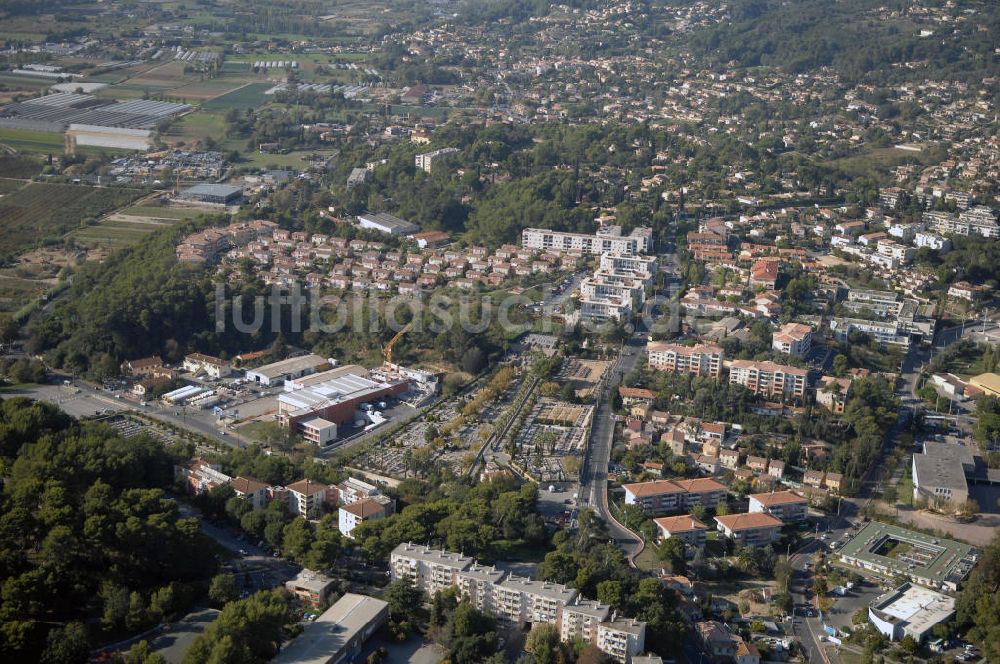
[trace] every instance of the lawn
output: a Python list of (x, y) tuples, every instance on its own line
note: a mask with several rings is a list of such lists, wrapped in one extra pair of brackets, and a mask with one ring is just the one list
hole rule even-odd
[(234, 108), (244, 110), (257, 107), (267, 103), (270, 99), (263, 93), (273, 87), (273, 83), (250, 83), (236, 90), (210, 100), (202, 104), (202, 110), (212, 112), (210, 111), (224, 112)]
[(225, 128), (225, 123), (222, 115), (198, 111), (184, 116), (173, 123), (163, 137), (166, 141), (175, 143), (179, 142), (190, 143), (202, 140), (209, 136), (218, 139), (224, 136)]

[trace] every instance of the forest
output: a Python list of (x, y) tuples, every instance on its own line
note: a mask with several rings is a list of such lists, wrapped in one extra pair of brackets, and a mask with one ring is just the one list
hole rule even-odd
[(64, 664), (86, 661), (91, 648), (145, 629), (191, 605), (215, 569), (210, 542), (203, 536), (197, 519), (181, 517), (177, 503), (164, 493), (172, 485), (174, 458), (161, 442), (141, 435), (125, 441), (104, 424), (75, 421), (50, 404), (16, 398), (0, 401), (0, 453), (5, 479), (0, 505), (0, 659), (11, 662), (36, 661)]

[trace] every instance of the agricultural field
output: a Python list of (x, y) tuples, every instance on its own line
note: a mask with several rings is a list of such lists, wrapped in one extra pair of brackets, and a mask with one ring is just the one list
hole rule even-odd
[(209, 137), (217, 139), (225, 135), (225, 123), (222, 115), (203, 112), (199, 111), (185, 115), (172, 123), (170, 127), (161, 137), (164, 142), (173, 145), (181, 143), (189, 145)]
[(269, 98), (263, 93), (273, 87), (273, 83), (251, 83), (229, 93), (210, 100), (202, 104), (202, 110), (212, 112), (224, 112), (234, 108), (241, 110), (258, 107), (268, 102)]
[(7, 269), (0, 273), (0, 313), (12, 313), (22, 308), (25, 304), (39, 298), (48, 288), (48, 284), (42, 281), (21, 278), (7, 274)]
[(25, 181), (6, 178), (0, 178), (0, 196), (6, 195), (12, 193), (25, 186)]
[[(4, 127), (0, 127), (0, 144), (22, 153), (59, 156), (65, 152), (65, 139), (62, 133), (36, 131)], [(77, 146), (76, 152), (81, 155), (118, 154), (128, 151), (110, 148), (91, 146)]]
[(33, 183), (0, 199), (0, 254), (18, 254), (43, 240), (60, 238), (89, 219), (96, 219), (139, 198), (144, 192), (135, 189), (113, 188), (101, 188), (73, 185)]
[(0, 157), (0, 178), (25, 179), (29, 179), (40, 173), (43, 164), (37, 159), (24, 156), (11, 156), (7, 155)]

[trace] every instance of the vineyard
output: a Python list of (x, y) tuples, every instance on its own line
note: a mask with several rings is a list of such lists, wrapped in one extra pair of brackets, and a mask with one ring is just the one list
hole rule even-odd
[(56, 239), (76, 228), (89, 219), (96, 219), (113, 210), (128, 205), (145, 192), (134, 189), (96, 188), (76, 185), (46, 184), (34, 183), (0, 198), (0, 255), (10, 256), (36, 245), (42, 240)]

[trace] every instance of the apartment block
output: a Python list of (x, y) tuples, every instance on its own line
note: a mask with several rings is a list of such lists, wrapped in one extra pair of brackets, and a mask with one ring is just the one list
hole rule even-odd
[(627, 236), (622, 235), (622, 229), (618, 226), (607, 226), (593, 234), (586, 234), (556, 231), (547, 229), (531, 228), (523, 229), (521, 247), (538, 250), (557, 251), (596, 255), (606, 253), (633, 255), (649, 252), (652, 234), (650, 228), (636, 228)]
[(719, 516), (715, 517), (718, 531), (737, 544), (752, 546), (763, 546), (777, 541), (780, 537), (780, 529), (784, 524), (780, 519), (765, 513), (747, 513)]
[(704, 544), (708, 527), (703, 523), (691, 515), (681, 515), (683, 516), (661, 517), (654, 520), (658, 531), (657, 536), (659, 540), (671, 538), (678, 538), (689, 548), (693, 550), (701, 548)]
[(631, 619), (619, 619), (600, 623), (597, 629), (597, 647), (617, 661), (622, 662), (627, 662), (644, 650), (645, 623)]
[(730, 369), (730, 383), (742, 385), (755, 394), (770, 396), (785, 396), (801, 398), (805, 396), (807, 377), (807, 370), (794, 367), (783, 365), (768, 361), (759, 362), (747, 360), (734, 360)]
[(705, 344), (690, 346), (661, 342), (650, 342), (647, 347), (648, 363), (649, 367), (655, 370), (718, 378), (721, 374), (724, 352), (721, 347)]
[(398, 545), (393, 551), (390, 560), (390, 573), (392, 580), (407, 579), (417, 588), (429, 595), (433, 595), (442, 590), (457, 585), (457, 574), (471, 567), (475, 561), (470, 557), (442, 550), (437, 550), (423, 545), (407, 543)]
[(772, 349), (797, 357), (803, 357), (807, 355), (811, 348), (813, 334), (811, 326), (801, 323), (789, 323), (782, 326), (772, 337)]
[(656, 480), (649, 482), (633, 483), (624, 485), (626, 504), (639, 505), (647, 514), (685, 510), (698, 506), (709, 508), (716, 507), (726, 494), (726, 487), (715, 480), (707, 478), (688, 480)]
[(807, 499), (789, 491), (781, 491), (769, 493), (753, 494), (749, 496), (749, 513), (762, 513), (771, 515), (785, 522), (798, 522), (806, 519), (808, 507)]

